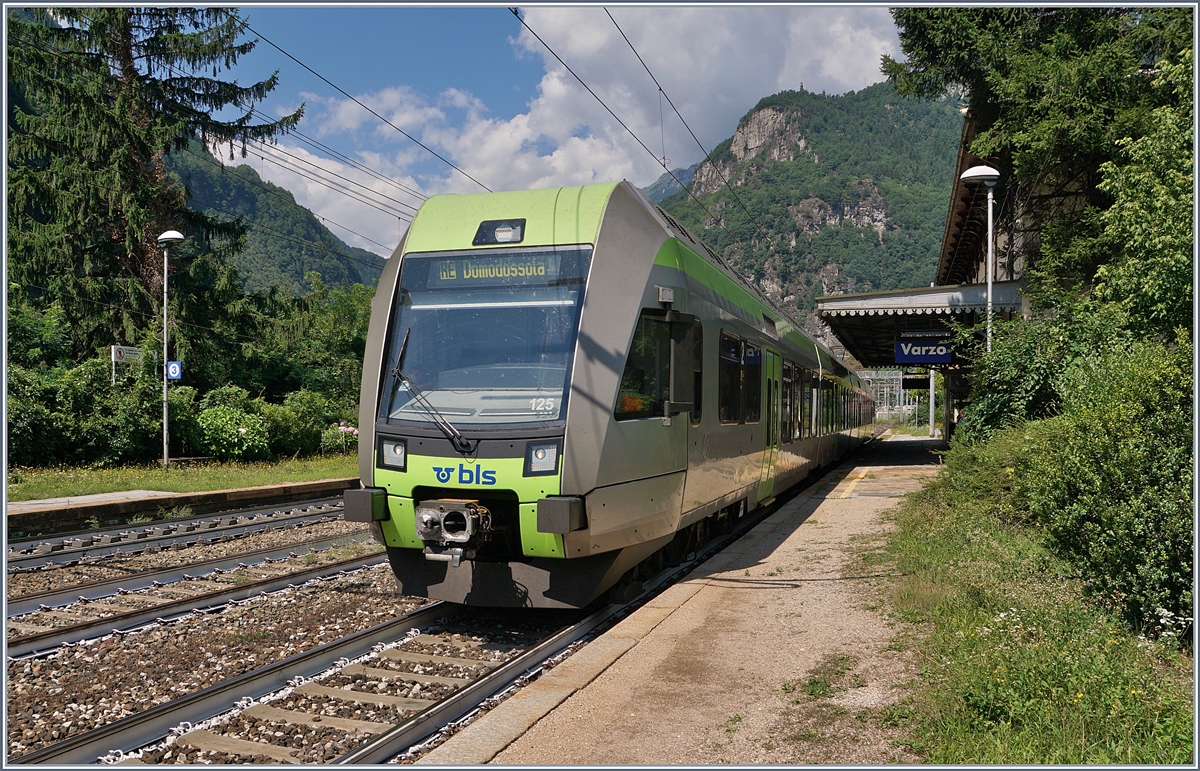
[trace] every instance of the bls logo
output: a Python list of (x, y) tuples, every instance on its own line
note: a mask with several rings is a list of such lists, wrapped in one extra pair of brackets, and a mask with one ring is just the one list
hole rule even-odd
[[(458, 468), (458, 484), (472, 484), (490, 486), (496, 484), (496, 470), (485, 470), (479, 467), (470, 467), (460, 464)], [(438, 482), (443, 484), (449, 482), (455, 470), (453, 467), (433, 467)]]

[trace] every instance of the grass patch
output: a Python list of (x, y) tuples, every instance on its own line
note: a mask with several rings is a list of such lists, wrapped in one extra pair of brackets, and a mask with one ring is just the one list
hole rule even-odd
[(858, 662), (857, 658), (850, 656), (838, 654), (832, 654), (824, 657), (810, 673), (802, 685), (803, 692), (812, 699), (832, 697), (837, 690), (844, 690), (843, 681), (847, 672), (851, 671)]
[[(890, 430), (893, 435), (899, 435), (912, 436), (924, 438), (930, 438), (929, 433), (929, 428), (927, 419), (919, 425), (906, 424), (902, 425), (891, 425)], [(943, 424), (939, 421), (935, 421), (934, 428), (941, 429)]]
[(169, 492), (199, 492), (357, 476), (357, 454), (337, 454), (269, 463), (214, 462), (164, 470), (158, 465), (97, 469), (87, 468), (15, 469), (9, 472), (8, 501), (22, 501), (144, 489)]
[(1191, 683), (1192, 657), (1171, 640), (1149, 641), (1123, 625), (1116, 614), (1087, 599), (1071, 567), (1051, 553), (1045, 533), (1038, 526), (997, 516), (996, 486), (986, 482), (989, 475), (1004, 473), (985, 464), (976, 470), (959, 469), (955, 477), (944, 473), (900, 507), (890, 549), (902, 576), (892, 585), (891, 600), (898, 618), (920, 625), (920, 637), (905, 639), (915, 650), (923, 675), (912, 701), (884, 709), (881, 723), (908, 727), (927, 762), (975, 764), (1186, 764), (1193, 760)]

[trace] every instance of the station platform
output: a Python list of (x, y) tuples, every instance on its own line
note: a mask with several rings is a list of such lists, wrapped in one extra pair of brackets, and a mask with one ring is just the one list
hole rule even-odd
[(754, 530), (599, 637), (417, 761), (421, 764), (733, 764), (918, 762), (918, 757), (892, 741), (899, 732), (879, 719), (882, 710), (899, 699), (914, 669), (897, 629), (880, 608), (879, 591), (895, 569), (869, 554), (881, 545), (890, 525), (886, 514), (903, 494), (916, 490), (938, 470), (943, 441), (887, 434), (870, 444), (781, 507)]
[(10, 538), (17, 531), (51, 533), (86, 527), (87, 520), (156, 512), (165, 508), (190, 507), (196, 515), (228, 509), (336, 496), (359, 485), (358, 477), (351, 477), (305, 482), (299, 482), (202, 492), (182, 493), (147, 490), (137, 490), (15, 502), (6, 502), (6, 520)]

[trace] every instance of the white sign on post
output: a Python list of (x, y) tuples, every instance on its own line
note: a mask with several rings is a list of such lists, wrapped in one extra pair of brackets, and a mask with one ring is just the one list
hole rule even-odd
[(141, 357), (144, 350), (138, 347), (111, 345), (110, 351), (112, 366), (112, 383), (115, 385), (117, 363), (131, 363)]
[(131, 362), (139, 358), (143, 353), (143, 349), (136, 347), (114, 345), (110, 347), (112, 360), (114, 362)]

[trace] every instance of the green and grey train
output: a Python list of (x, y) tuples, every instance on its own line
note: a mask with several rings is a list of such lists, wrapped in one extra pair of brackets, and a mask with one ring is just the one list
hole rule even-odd
[(346, 519), (370, 521), (404, 593), (478, 606), (584, 607), (613, 587), (641, 563), (678, 550), (684, 534), (743, 515), (869, 438), (875, 409), (858, 378), (628, 182), (531, 191), (431, 197), (424, 203), (382, 273), (372, 310), (362, 376), (359, 467), (363, 488), (346, 493)]

